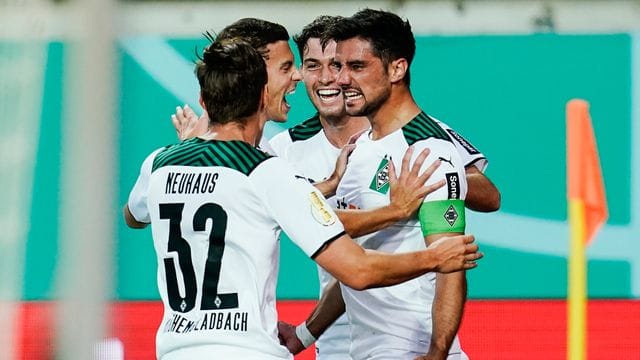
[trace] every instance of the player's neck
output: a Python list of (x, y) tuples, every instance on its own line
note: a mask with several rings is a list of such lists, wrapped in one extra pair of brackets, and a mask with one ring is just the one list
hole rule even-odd
[(401, 128), (409, 122), (421, 112), (408, 87), (403, 85), (395, 85), (392, 89), (390, 97), (384, 102), (377, 111), (367, 116), (371, 124), (372, 129), (371, 134), (371, 139), (376, 140), (382, 138), (392, 133)]
[(345, 116), (338, 119), (334, 118), (327, 118), (320, 116), (320, 120), (325, 135), (328, 141), (336, 148), (341, 148), (345, 146), (353, 135), (366, 129), (369, 128), (369, 123), (366, 117), (357, 117)]
[(206, 133), (199, 137), (206, 140), (231, 141), (243, 141), (255, 146), (257, 145), (262, 135), (262, 129), (264, 125), (256, 118), (251, 117), (242, 121), (231, 121), (224, 124), (216, 124), (210, 125), (207, 133)]

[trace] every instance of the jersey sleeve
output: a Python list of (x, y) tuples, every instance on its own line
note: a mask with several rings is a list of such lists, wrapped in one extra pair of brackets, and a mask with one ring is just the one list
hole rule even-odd
[(302, 177), (296, 176), (294, 170), (283, 160), (276, 157), (263, 162), (254, 170), (250, 176), (258, 194), (262, 199), (265, 207), (274, 219), (293, 241), (298, 246), (309, 256), (313, 258), (325, 245), (345, 234), (344, 227), (333, 210), (319, 191), (318, 191)]
[(131, 213), (136, 220), (143, 223), (151, 223), (147, 205), (147, 201), (150, 176), (151, 176), (153, 161), (155, 157), (162, 149), (161, 147), (152, 153), (143, 161), (140, 172), (136, 182), (129, 195), (127, 204)]
[(438, 139), (432, 138), (414, 143), (414, 155), (412, 159), (412, 163), (421, 151), (426, 148), (430, 148), (430, 153), (423, 165), (423, 171), (435, 161), (440, 159), (441, 163), (426, 184), (430, 184), (445, 179), (445, 185), (426, 196), (419, 210), (419, 217), (424, 236), (442, 233), (453, 233), (464, 232), (465, 226), (465, 212), (464, 201), (467, 191), (467, 184), (465, 174), (465, 168), (462, 160), (452, 143)]
[(273, 136), (269, 141), (269, 145), (272, 150), (271, 154), (277, 156), (281, 157), (285, 157), (286, 150), (293, 142), (290, 135), (288, 131), (285, 130)]
[(439, 125), (449, 134), (463, 162), (464, 167), (475, 165), (483, 173), (488, 165), (488, 161), (483, 153), (478, 150), (473, 144), (446, 124), (442, 122), (438, 121)]

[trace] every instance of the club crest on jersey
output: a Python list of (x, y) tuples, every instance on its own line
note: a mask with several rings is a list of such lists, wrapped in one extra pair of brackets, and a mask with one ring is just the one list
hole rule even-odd
[(315, 220), (322, 225), (327, 226), (334, 224), (336, 221), (336, 216), (334, 212), (330, 210), (329, 206), (315, 191), (310, 193), (311, 213)]
[(370, 185), (370, 189), (385, 195), (389, 189), (389, 160), (386, 155), (385, 156), (380, 163)]
[(452, 226), (454, 225), (456, 221), (459, 216), (453, 205), (450, 205), (447, 209), (444, 215), (445, 220)]

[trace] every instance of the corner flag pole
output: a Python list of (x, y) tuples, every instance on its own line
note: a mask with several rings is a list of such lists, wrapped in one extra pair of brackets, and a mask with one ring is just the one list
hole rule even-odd
[(587, 290), (586, 248), (599, 228), (603, 225), (608, 215), (603, 181), (594, 133), (592, 127), (589, 112), (589, 105), (585, 100), (573, 99), (567, 103), (567, 153), (568, 215), (570, 231), (570, 247), (568, 271), (568, 293), (567, 360), (586, 360)]

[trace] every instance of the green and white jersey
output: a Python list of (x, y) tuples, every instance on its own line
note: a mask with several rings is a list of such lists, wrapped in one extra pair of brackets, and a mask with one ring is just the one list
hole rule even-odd
[(278, 342), (275, 296), (279, 257), (279, 233), (283, 229), (305, 253), (312, 258), (325, 244), (344, 234), (343, 227), (320, 193), (305, 180), (298, 178), (293, 170), (284, 160), (270, 156), (242, 141), (208, 141), (196, 138), (155, 151), (144, 161), (139, 178), (130, 195), (128, 205), (134, 217), (140, 222), (150, 222), (158, 264), (157, 282), (164, 307), (164, 315), (156, 336), (157, 356), (161, 359), (292, 359), (291, 354)]
[[(378, 140), (371, 140), (366, 132), (356, 141), (356, 148), (350, 157), (349, 164), (337, 191), (338, 200), (350, 207), (369, 209), (387, 205), (389, 201), (389, 162), (393, 161), (395, 168), (400, 172), (403, 156), (410, 145), (415, 146), (412, 163), (425, 147), (432, 151), (422, 167), (426, 168), (437, 159), (441, 159), (441, 165), (426, 183), (430, 184), (445, 178), (446, 185), (427, 196), (421, 208), (422, 216), (428, 216), (428, 228), (422, 229), (418, 218), (396, 223), (387, 229), (356, 239), (363, 247), (391, 253), (400, 253), (425, 249), (424, 234), (432, 234), (464, 231), (464, 199), (467, 191), (464, 164), (449, 135), (437, 122), (422, 112), (402, 128)], [(395, 286), (359, 291), (342, 285), (342, 292), (351, 326), (351, 357), (356, 360), (372, 358), (390, 358), (389, 349), (400, 349), (412, 353), (423, 353), (428, 349), (431, 331), (431, 307), (435, 293), (433, 273)], [(452, 352), (459, 351), (459, 345), (455, 342)]]
[(438, 119), (432, 118), (438, 125), (448, 133), (462, 160), (465, 168), (474, 164), (481, 172), (484, 172), (488, 163), (488, 161), (483, 153), (478, 150), (475, 146), (464, 137), (449, 126), (443, 122), (439, 121)]
[[(279, 156), (286, 160), (301, 175), (305, 177), (312, 183), (324, 180), (330, 176), (334, 170), (336, 161), (341, 150), (329, 142), (323, 130), (318, 113), (311, 118), (293, 127), (274, 136), (270, 141), (271, 149)], [(349, 358), (350, 332), (346, 315), (342, 315), (321, 336), (316, 343), (316, 360), (333, 359), (339, 359), (343, 360)], [(328, 272), (318, 266), (318, 273), (321, 293), (326, 287), (333, 278)], [(334, 209), (338, 205), (335, 196), (326, 199)]]

